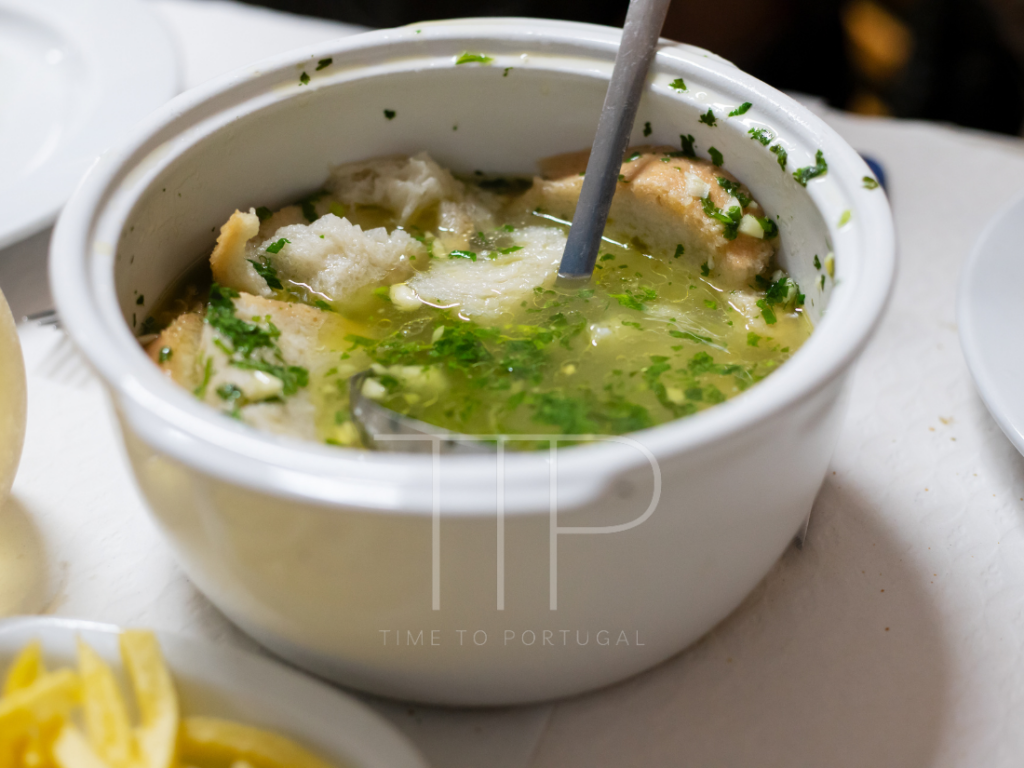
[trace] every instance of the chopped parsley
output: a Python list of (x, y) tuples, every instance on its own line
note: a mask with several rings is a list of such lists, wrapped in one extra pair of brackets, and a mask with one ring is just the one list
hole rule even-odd
[(674, 252), (673, 257), (678, 259), (685, 254), (685, 247), (681, 244), (677, 244)]
[(327, 195), (327, 191), (319, 191), (303, 199), (300, 203), (300, 207), (304, 217), (310, 224), (319, 218), (315, 205), (320, 199)]
[(384, 109), (383, 112), (384, 115), (387, 120), (391, 120), (395, 118), (396, 114), (397, 114), (395, 110), (388, 109)]
[(588, 403), (582, 399), (569, 398), (552, 393), (545, 393), (532, 397), (532, 403), (535, 410), (533, 418), (540, 423), (558, 427), (563, 434), (575, 434), (579, 435), (595, 433), (598, 429), (596, 422), (589, 418), (590, 407)]
[(652, 131), (651, 123), (649, 121), (644, 123), (643, 136), (648, 137), (651, 135)]
[(699, 122), (707, 125), (711, 127), (715, 126), (717, 121), (712, 109), (710, 107), (707, 112), (699, 117)]
[(753, 347), (757, 347), (762, 337), (754, 332), (748, 332), (747, 337), (747, 345)]
[(632, 162), (638, 159), (642, 156), (642, 153), (638, 151), (634, 151), (626, 160), (626, 162)]
[(728, 116), (731, 117), (742, 115), (746, 113), (752, 106), (752, 102), (745, 102), (739, 106), (735, 109), (730, 112)]
[(319, 60), (315, 71), (319, 71), (329, 66), (333, 63), (333, 58), (328, 57), (323, 59)]
[(270, 363), (264, 360), (254, 359), (244, 359), (237, 361), (232, 361), (231, 365), (240, 369), (261, 371), (281, 380), (283, 386), (282, 393), (286, 397), (295, 394), (299, 389), (307, 386), (309, 382), (309, 373), (304, 367)]
[(755, 217), (756, 220), (764, 233), (764, 239), (771, 239), (777, 236), (779, 232), (777, 224), (768, 217)]
[(307, 85), (310, 81), (310, 77), (304, 70), (300, 76), (299, 80), (301, 85)]
[(838, 227), (841, 228), (850, 222), (852, 216), (852, 212), (847, 208), (842, 214), (838, 222)]
[(329, 304), (327, 302), (320, 299), (314, 299), (314, 306), (323, 311), (336, 312), (336, 310)]
[(467, 51), (458, 56), (455, 61), (455, 65), (460, 65), (470, 63), (488, 64), (493, 62), (494, 58), (481, 53), (475, 53)]
[(754, 127), (749, 129), (748, 133), (752, 139), (757, 141), (767, 147), (775, 137), (770, 129)]
[(193, 390), (193, 394), (201, 399), (204, 398), (213, 372), (213, 362), (212, 358), (207, 358), (203, 370), (203, 377), (199, 385)]
[(260, 206), (255, 209), (255, 212), (260, 222), (266, 221), (268, 219), (273, 215), (270, 209), (264, 206)]
[(682, 92), (686, 91), (687, 87), (682, 77), (676, 79), (669, 83), (669, 86), (677, 91)]
[(277, 254), (283, 249), (285, 245), (290, 243), (289, 239), (284, 238), (280, 238), (269, 246), (267, 246), (266, 251), (271, 254)]
[(657, 294), (652, 288), (639, 288), (635, 290), (627, 290), (621, 294), (609, 294), (609, 298), (615, 298), (619, 304), (627, 308), (639, 311), (645, 311), (646, 305), (642, 302), (651, 301), (657, 299)]
[(513, 67), (505, 67), (503, 71), (503, 77), (507, 77), (509, 73), (509, 72), (513, 70)]
[(757, 306), (762, 310), (762, 314), (767, 324), (774, 324), (777, 318), (771, 307), (780, 306), (787, 311), (791, 311), (803, 305), (805, 301), (805, 295), (799, 292), (799, 288), (793, 280), (784, 276), (772, 283), (759, 276), (756, 279), (758, 286), (765, 290), (765, 297), (758, 301)]
[(742, 208), (748, 207), (752, 201), (751, 197), (742, 191), (741, 183), (733, 181), (719, 175), (716, 179), (720, 187), (732, 196), (736, 198)]
[(710, 274), (710, 270), (707, 260), (701, 266), (701, 275), (707, 278)]
[(724, 159), (722, 153), (718, 151), (715, 147), (710, 147), (708, 151), (711, 160), (713, 165), (720, 167), (724, 164)]
[(685, 157), (694, 158), (696, 157), (694, 145), (694, 137), (691, 135), (684, 135), (680, 134), (681, 148), (681, 155)]
[(227, 351), (238, 353), (245, 357), (251, 356), (255, 351), (263, 348), (274, 349), (281, 332), (269, 321), (266, 329), (256, 324), (245, 321), (236, 316), (233, 300), (239, 296), (238, 292), (230, 288), (213, 283), (210, 289), (210, 296), (205, 321), (230, 342), (232, 349)]
[(714, 204), (709, 197), (701, 198), (701, 202), (705, 215), (717, 221), (721, 222), (724, 226), (724, 235), (726, 239), (731, 240), (737, 237), (739, 224), (742, 217), (742, 209), (738, 206), (733, 206), (724, 212), (716, 206)]
[[(262, 371), (283, 381), (283, 395), (290, 395), (308, 384), (308, 371), (302, 367), (285, 365), (277, 340), (281, 333), (267, 315), (265, 319), (266, 327), (237, 318), (233, 301), (240, 294), (235, 290), (213, 283), (210, 289), (210, 296), (205, 320), (221, 336), (215, 342), (229, 357), (229, 364), (241, 369)], [(196, 394), (203, 398), (212, 372), (212, 360), (208, 359), (206, 372), (203, 383), (196, 389)]]
[(687, 331), (670, 330), (669, 335), (675, 338), (685, 339), (698, 343), (715, 346), (714, 341), (711, 337), (703, 336)]
[(873, 178), (869, 176), (864, 176), (862, 180), (864, 188), (871, 190), (875, 189), (879, 187), (878, 181)]
[(220, 386), (216, 389), (216, 393), (221, 399), (232, 403), (242, 398), (244, 393), (242, 391), (236, 384), (226, 383)]
[[(249, 262), (260, 277), (264, 279), (270, 289), (283, 290), (283, 285), (277, 275), (276, 269), (273, 267), (270, 259), (266, 257), (262, 257), (258, 260), (248, 259)], [(269, 253), (276, 243), (267, 248)]]
[(706, 308), (712, 310), (716, 310), (718, 307), (717, 303), (713, 300), (709, 299), (705, 299), (703, 302)]
[(786, 150), (782, 145), (778, 143), (770, 147), (770, 151), (777, 155), (777, 161), (781, 169), (785, 171), (786, 169), (788, 154)]
[(448, 258), (453, 259), (457, 258), (462, 259), (467, 259), (474, 262), (477, 260), (477, 255), (475, 252), (463, 250), (453, 250), (448, 254)]
[(816, 269), (820, 271), (822, 265), (818, 255), (814, 255), (813, 263)]
[(142, 306), (145, 303), (144, 295), (141, 294), (137, 297), (136, 301), (136, 305)]
[(163, 346), (159, 351), (158, 358), (158, 362), (162, 364), (166, 362), (172, 358), (173, 354), (173, 349), (169, 346)]
[(819, 149), (816, 153), (816, 162), (814, 166), (807, 166), (799, 169), (793, 173), (794, 179), (802, 186), (806, 187), (807, 182), (814, 178), (827, 174), (828, 167), (822, 151)]
[(756, 302), (756, 304), (761, 310), (762, 315), (766, 323), (770, 325), (777, 323), (777, 317), (765, 299), (761, 299)]

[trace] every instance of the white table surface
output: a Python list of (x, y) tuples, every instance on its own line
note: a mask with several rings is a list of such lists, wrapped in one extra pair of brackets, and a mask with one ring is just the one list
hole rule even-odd
[[(1018, 766), (1024, 751), (1024, 461), (1001, 434), (976, 395), (959, 348), (954, 310), (959, 268), (988, 219), (1024, 185), (1024, 142), (932, 125), (826, 113), (826, 119), (856, 147), (881, 161), (888, 174), (902, 257), (892, 306), (858, 367), (848, 418), (815, 510), (805, 550), (791, 549), (737, 611), (692, 648), (645, 674), (601, 692), (547, 705), (485, 711), (439, 710), (367, 699), (412, 738), (436, 766), (506, 768), (586, 765), (590, 768), (660, 765), (854, 768)], [(0, 614), (41, 613), (150, 626), (253, 648), (183, 576), (148, 518), (130, 476), (103, 392), (59, 330), (27, 322), (20, 325), (29, 380), (29, 428), (12, 500), (0, 512)], [(180, 42), (186, 87), (278, 51), (351, 32), (351, 27), (212, 0), (149, 0)], [(0, 283), (18, 316), (50, 307), (44, 266), (48, 232), (0, 253)]]

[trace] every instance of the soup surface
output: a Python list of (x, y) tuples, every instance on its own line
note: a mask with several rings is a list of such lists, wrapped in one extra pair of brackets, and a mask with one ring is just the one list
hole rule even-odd
[(774, 263), (779, 230), (737, 179), (712, 164), (663, 147), (640, 147), (628, 153), (593, 278), (586, 287), (563, 289), (554, 283), (587, 160), (584, 153), (548, 159), (536, 179), (456, 178), (427, 156), (381, 158), (335, 168), (322, 191), (283, 209), (236, 212), (224, 226), (208, 265), (187, 277), (152, 318), (160, 335), (144, 339), (151, 356), (169, 375), (213, 407), (258, 428), (344, 446), (363, 446), (365, 438), (350, 412), (350, 377), (366, 370), (359, 392), (390, 409), (454, 432), (480, 435), (621, 434), (680, 418), (725, 401), (768, 375), (795, 352), (811, 333), (800, 290)]

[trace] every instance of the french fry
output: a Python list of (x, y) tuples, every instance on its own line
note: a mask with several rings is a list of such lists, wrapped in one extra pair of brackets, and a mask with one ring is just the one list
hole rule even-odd
[[(39, 643), (31, 643), (17, 656), (6, 678), (0, 703), (0, 768), (190, 768), (226, 768), (332, 768), (328, 763), (282, 735), (230, 721), (203, 717), (181, 718), (175, 685), (162, 656), (157, 639), (150, 631), (127, 631), (120, 636), (121, 655), (137, 701), (140, 723), (133, 732), (127, 705), (111, 669), (85, 642), (78, 641), (78, 671), (67, 668), (46, 672)], [(85, 725), (84, 734), (75, 724), (80, 715)]]
[(2, 695), (6, 696), (28, 687), (46, 672), (42, 654), (42, 647), (39, 640), (34, 640), (27, 645), (14, 660), (6, 676), (3, 688)]
[(145, 768), (171, 768), (175, 761), (179, 721), (178, 699), (172, 678), (165, 664), (155, 634), (146, 631), (130, 630), (122, 633), (120, 637), (121, 654), (132, 683), (140, 715), (141, 723), (137, 731), (137, 741)]
[[(34, 640), (24, 647), (9, 667), (3, 686), (2, 695), (6, 696), (29, 687), (40, 677), (46, 673), (42, 655), (42, 647), (39, 640)], [(14, 768), (21, 765), (33, 768), (46, 768), (46, 746), (40, 734), (36, 732), (21, 736), (18, 741), (26, 741), (25, 745), (21, 746), (13, 739), (0, 734), (0, 768)]]
[(72, 669), (61, 669), (42, 676), (29, 686), (0, 699), (0, 733), (12, 741), (20, 737), (28, 735), (35, 725), (48, 722), (55, 718), (66, 718), (71, 710), (79, 701), (80, 684), (79, 677)]
[(52, 757), (52, 747), (65, 721), (63, 717), (56, 717), (45, 723), (38, 724), (30, 731), (18, 765), (22, 768), (54, 768)]
[(80, 731), (73, 724), (65, 723), (53, 746), (52, 752), (58, 768), (110, 768), (109, 764), (104, 761), (95, 751)]
[(241, 760), (256, 768), (331, 768), (331, 766), (286, 737), (253, 727), (229, 721), (203, 717), (188, 717), (183, 719), (179, 740), (180, 758), (200, 764), (232, 764)]
[(84, 718), (89, 742), (95, 753), (113, 768), (133, 768), (136, 753), (134, 739), (126, 706), (111, 670), (87, 644), (79, 639), (78, 648), (79, 673), (81, 677)]

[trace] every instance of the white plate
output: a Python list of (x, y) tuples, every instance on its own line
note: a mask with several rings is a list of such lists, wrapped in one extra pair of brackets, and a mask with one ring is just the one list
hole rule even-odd
[(1019, 342), (1020, 329), (1024, 328), (1024, 238), (1021, 233), (1024, 222), (1024, 194), (1005, 207), (985, 229), (962, 270), (957, 311), (959, 333), (962, 350), (981, 397), (994, 419), (1019, 452), (1024, 453), (1024, 347)]
[[(244, 652), (199, 642), (163, 632), (157, 634), (165, 657), (173, 675), (185, 714), (223, 717), (273, 729), (298, 741), (340, 768), (426, 768), (426, 763), (412, 745), (387, 722), (350, 696), (274, 662)], [(117, 638), (118, 628), (110, 625), (63, 619), (26, 617), (0, 621), (0, 670), (5, 669), (18, 651), (29, 641), (38, 637), (44, 646), (45, 658), (51, 666), (74, 664), (76, 636), (82, 638), (119, 672), (121, 667)]]
[(0, 249), (50, 225), (93, 159), (127, 132), (138, 121), (177, 93), (179, 78), (176, 50), (166, 30), (149, 6), (137, 0), (0, 0), (0, 233)]

